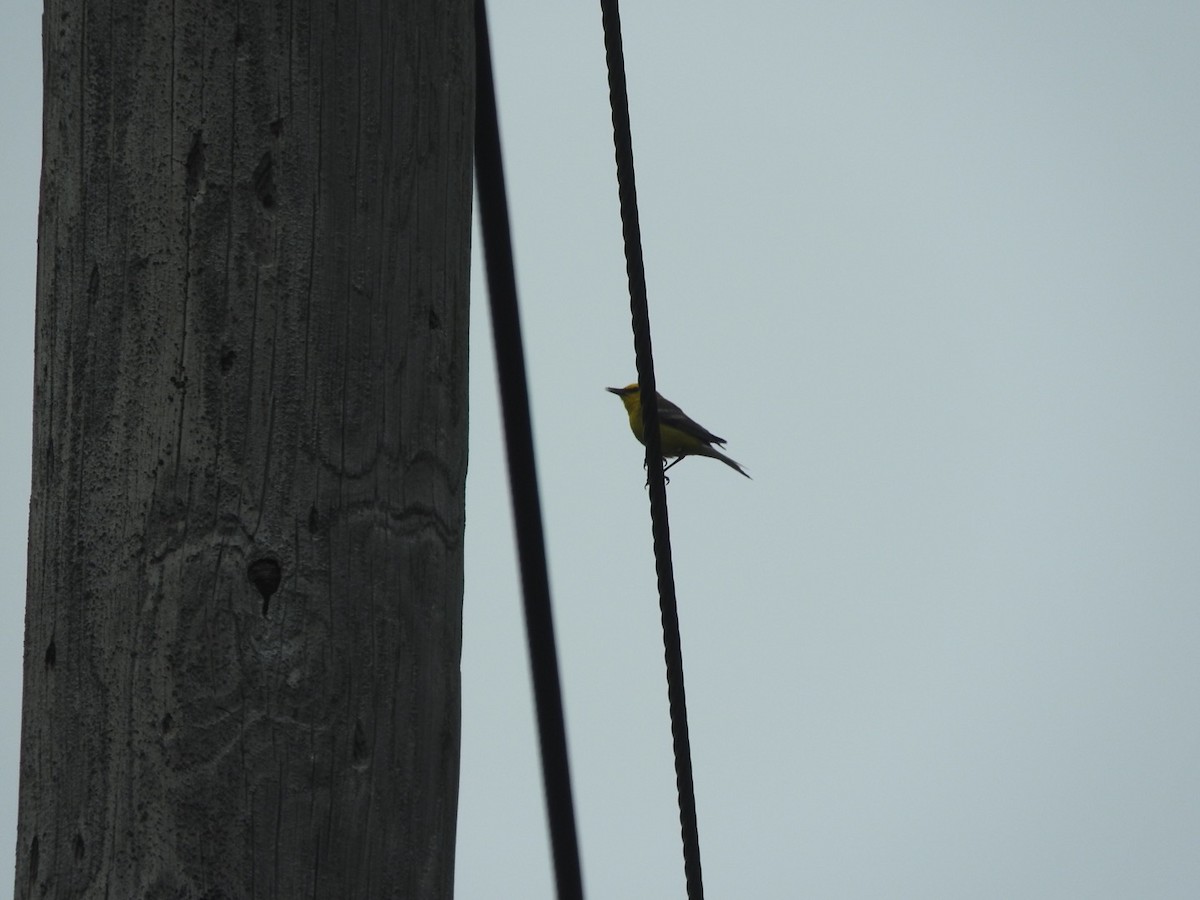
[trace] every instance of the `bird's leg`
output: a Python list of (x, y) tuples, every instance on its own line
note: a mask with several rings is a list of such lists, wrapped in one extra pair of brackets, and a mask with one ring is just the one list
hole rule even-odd
[(680, 455), (671, 462), (669, 464), (665, 464), (663, 471), (665, 472), (685, 458), (685, 455)]
[[(664, 475), (664, 483), (665, 485), (670, 483), (670, 479), (665, 474), (666, 470), (672, 465), (679, 461), (682, 457), (680, 457), (670, 464), (665, 464), (665, 457), (663, 461), (664, 463), (663, 469)], [(649, 478), (647, 474), (647, 479), (644, 488), (649, 489)], [(644, 468), (648, 468), (645, 461), (643, 463)]]

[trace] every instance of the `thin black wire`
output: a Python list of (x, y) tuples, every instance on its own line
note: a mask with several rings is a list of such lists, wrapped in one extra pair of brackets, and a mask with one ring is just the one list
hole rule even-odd
[(486, 266), (514, 516), (523, 589), (526, 626), (542, 760), (543, 776), (558, 895), (562, 900), (582, 900), (584, 894), (567, 753), (566, 736), (537, 481), (506, 192), (503, 171), (485, 1), (477, 0), (475, 8), (477, 86), (476, 109), (476, 181)]
[(661, 613), (687, 895), (690, 900), (703, 900), (703, 886), (684, 682), (682, 652), (673, 571), (657, 405), (647, 400), (656, 396), (646, 283), (637, 206), (632, 144), (620, 22), (617, 0), (601, 0), (620, 204), (630, 296), (636, 365), (641, 395), (653, 536)]

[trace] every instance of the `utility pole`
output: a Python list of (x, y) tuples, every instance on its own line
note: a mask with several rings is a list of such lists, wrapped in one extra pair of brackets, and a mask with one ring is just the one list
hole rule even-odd
[(38, 267), (34, 434), (16, 888), (18, 898), (449, 898), (452, 893), (458, 779), (473, 85), (472, 6), (465, 0), (265, 0), (253, 4), (206, 0), (47, 0), (44, 18), (45, 123)]

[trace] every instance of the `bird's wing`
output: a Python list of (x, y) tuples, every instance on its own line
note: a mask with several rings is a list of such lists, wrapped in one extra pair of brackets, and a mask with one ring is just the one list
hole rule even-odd
[(660, 424), (672, 427), (686, 434), (706, 443), (724, 445), (726, 441), (710, 432), (689, 417), (675, 404), (658, 394), (658, 408)]

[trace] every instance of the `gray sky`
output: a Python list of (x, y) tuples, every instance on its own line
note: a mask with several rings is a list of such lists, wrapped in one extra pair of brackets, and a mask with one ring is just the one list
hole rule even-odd
[[(706, 459), (675, 468), (669, 490), (706, 888), (712, 896), (771, 898), (1193, 898), (1200, 889), (1200, 170), (1200, 7), (1193, 3), (631, 4), (623, 11), (636, 160), (659, 388), (718, 435), (755, 480)], [(661, 644), (641, 455), (617, 400), (601, 389), (634, 379), (598, 4), (508, 0), (490, 9), (586, 884), (591, 897), (683, 897)], [(466, 898), (553, 896), (482, 279), (475, 280), (458, 896)], [(6, 470), (0, 666), (0, 849), (15, 841), (40, 108), (40, 8), (23, 0), (3, 31), (0, 244), (7, 297), (0, 355)], [(0, 852), (0, 896), (11, 891), (11, 851)]]

